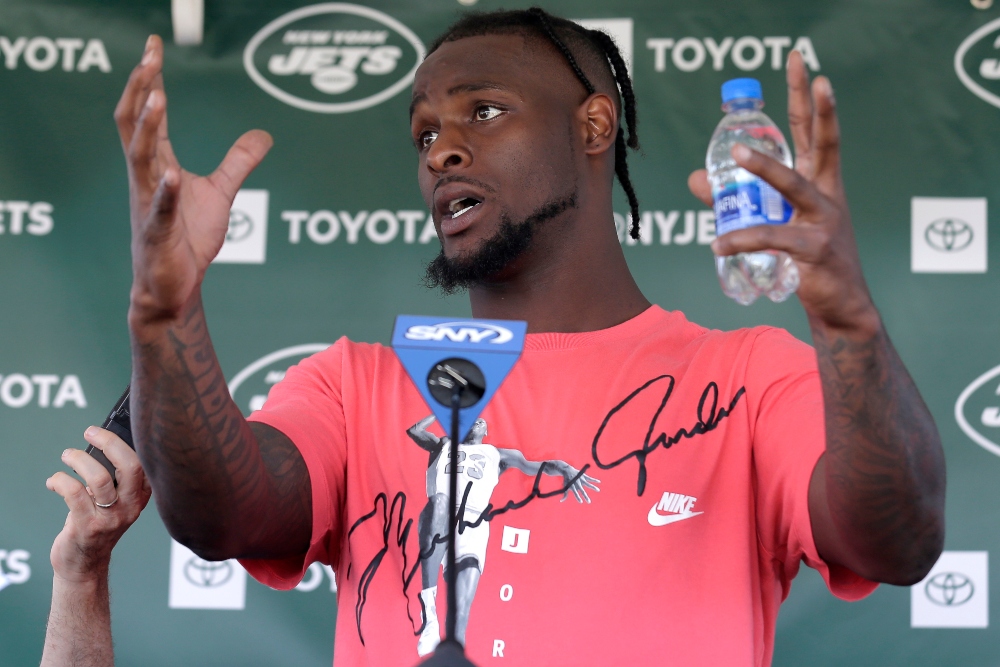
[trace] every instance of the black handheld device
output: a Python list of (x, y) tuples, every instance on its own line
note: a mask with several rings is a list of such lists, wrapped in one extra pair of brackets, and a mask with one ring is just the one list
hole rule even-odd
[[(130, 415), (129, 407), (130, 389), (129, 384), (101, 426), (105, 429), (111, 431), (119, 437), (134, 450), (135, 449), (131, 432)], [(88, 445), (86, 452), (100, 462), (109, 472), (116, 487), (115, 467), (100, 450), (92, 445)]]

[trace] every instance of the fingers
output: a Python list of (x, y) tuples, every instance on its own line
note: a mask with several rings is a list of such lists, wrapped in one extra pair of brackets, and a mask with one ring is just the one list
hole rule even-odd
[(46, 480), (46, 487), (50, 490), (55, 492), (64, 499), (71, 512), (86, 512), (93, 511), (94, 507), (93, 501), (81, 482), (64, 472), (58, 472)]
[(114, 113), (114, 117), (118, 127), (123, 149), (127, 151), (131, 143), (136, 120), (144, 105), (151, 88), (157, 85), (162, 89), (162, 80), (159, 75), (162, 69), (163, 46), (159, 36), (153, 35), (148, 38), (142, 60), (133, 70), (131, 74)]
[(156, 168), (156, 159), (157, 147), (160, 137), (160, 127), (164, 119), (166, 110), (166, 99), (162, 90), (152, 90), (147, 97), (136, 125), (128, 151), (129, 163), (136, 179), (140, 183), (150, 185), (160, 176)]
[(84, 451), (77, 449), (67, 449), (62, 456), (62, 460), (73, 469), (76, 473), (82, 477), (94, 499), (97, 503), (106, 504), (113, 503), (118, 496), (111, 476), (101, 463)]
[(812, 86), (812, 90), (816, 105), (816, 111), (813, 129), (814, 152), (814, 172), (817, 183), (828, 188), (836, 187), (839, 183), (840, 165), (840, 132), (832, 87), (827, 77), (817, 77)]
[(707, 171), (703, 169), (699, 169), (691, 174), (688, 179), (688, 186), (692, 194), (708, 206), (713, 206), (713, 199), (711, 190), (711, 186), (708, 180)]
[(251, 130), (240, 137), (231, 148), (217, 169), (209, 176), (209, 180), (227, 196), (229, 200), (233, 199), (243, 182), (252, 170), (258, 166), (273, 145), (273, 139), (267, 132), (260, 130)]
[(580, 480), (583, 485), (595, 491), (600, 492), (600, 488), (597, 486), (598, 480), (589, 476), (585, 475)]
[(795, 152), (797, 170), (808, 178), (812, 174), (813, 122), (813, 101), (807, 72), (800, 53), (792, 50), (787, 61), (786, 77), (788, 88), (788, 108), (789, 124)]
[(85, 440), (102, 451), (115, 467), (119, 495), (127, 501), (143, 495), (145, 482), (143, 469), (136, 453), (120, 438), (112, 432), (92, 425), (84, 433)]
[(745, 145), (737, 144), (732, 148), (732, 154), (738, 165), (763, 179), (784, 195), (795, 208), (807, 211), (817, 210), (821, 202), (820, 194), (816, 189), (805, 177), (774, 159), (752, 150)]
[(797, 260), (814, 263), (819, 259), (818, 255), (829, 246), (823, 241), (827, 231), (818, 226), (808, 225), (777, 225), (765, 224), (727, 233), (712, 242), (712, 251), (719, 256), (726, 256), (741, 253), (774, 250), (784, 251)]
[(165, 171), (154, 194), (150, 213), (144, 233), (145, 240), (156, 243), (169, 233), (173, 222), (173, 215), (176, 208), (180, 184), (180, 175), (175, 167), (169, 167)]

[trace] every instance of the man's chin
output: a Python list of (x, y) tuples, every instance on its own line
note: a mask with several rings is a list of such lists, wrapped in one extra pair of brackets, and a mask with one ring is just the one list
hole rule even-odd
[(507, 214), (501, 214), (499, 226), (493, 236), (468, 243), (468, 249), (446, 242), (438, 256), (428, 264), (424, 280), (426, 287), (437, 288), (448, 294), (486, 284), (500, 282), (508, 275), (514, 273), (517, 261), (529, 248), (536, 229), (545, 222), (576, 206), (576, 191), (569, 196), (548, 202), (522, 221), (514, 223)]
[(441, 289), (446, 295), (495, 281), (529, 247), (533, 233), (533, 224), (529, 221), (516, 224), (504, 216), (496, 233), (485, 239), (475, 240), (453, 239), (461, 243), (446, 243), (447, 252), (443, 249), (427, 266), (424, 283), (428, 287)]

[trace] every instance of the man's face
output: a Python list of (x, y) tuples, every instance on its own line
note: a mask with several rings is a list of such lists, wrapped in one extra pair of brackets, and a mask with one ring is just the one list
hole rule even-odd
[(584, 93), (556, 52), (551, 53), (542, 43), (515, 35), (491, 35), (466, 38), (444, 44), (419, 67), (414, 83), (411, 133), (419, 154), (418, 181), (441, 240), (443, 257), (450, 261), (471, 258), (490, 241), (498, 238), (506, 220), (508, 228), (528, 220), (545, 221), (574, 206), (577, 172), (572, 116)]
[(477, 443), (481, 443), (487, 434), (487, 425), (484, 419), (479, 418), (475, 421), (470, 433), (469, 442)]

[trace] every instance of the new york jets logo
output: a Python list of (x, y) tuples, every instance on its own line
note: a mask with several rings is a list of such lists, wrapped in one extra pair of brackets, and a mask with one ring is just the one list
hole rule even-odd
[(328, 343), (315, 343), (287, 347), (271, 353), (255, 361), (235, 375), (229, 383), (230, 394), (241, 410), (247, 415), (262, 408), (272, 386), (283, 379), (287, 369), (308, 357), (329, 347)]
[(324, 3), (297, 9), (270, 22), (249, 41), (244, 52), (244, 66), (251, 79), (267, 93), (294, 107), (320, 113), (345, 113), (372, 107), (392, 97), (409, 86), (425, 52), (424, 44), (409, 28), (387, 14), (367, 7), (344, 3)]
[(1000, 366), (996, 366), (978, 377), (962, 391), (955, 405), (955, 417), (959, 426), (968, 437), (986, 450), (1000, 457)]
[(954, 57), (954, 67), (957, 75), (964, 85), (974, 94), (993, 106), (1000, 107), (1000, 19), (996, 19), (982, 26), (967, 37), (959, 46)]

